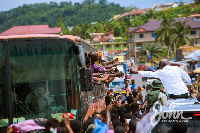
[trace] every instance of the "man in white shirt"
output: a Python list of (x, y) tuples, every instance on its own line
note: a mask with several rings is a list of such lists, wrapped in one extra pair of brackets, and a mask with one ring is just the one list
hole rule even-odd
[[(150, 71), (131, 71), (131, 74), (138, 74), (145, 77), (152, 77), (159, 78), (161, 81), (164, 87), (165, 91), (166, 91), (170, 98), (187, 98), (188, 96), (188, 90), (190, 91), (192, 88), (191, 80), (188, 74), (183, 70), (180, 67), (176, 66), (169, 66), (168, 63), (167, 59), (161, 59), (161, 61), (159, 63), (159, 67), (160, 69), (154, 72)], [(183, 81), (182, 78), (183, 78), (187, 81), (188, 85), (188, 88), (186, 85)]]

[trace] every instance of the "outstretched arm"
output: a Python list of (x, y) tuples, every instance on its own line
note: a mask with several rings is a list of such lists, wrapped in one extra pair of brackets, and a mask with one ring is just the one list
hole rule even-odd
[(105, 66), (115, 62), (118, 62), (118, 58), (115, 59), (107, 62), (102, 62), (102, 65)]
[(137, 102), (141, 93), (142, 89), (142, 86), (138, 86), (138, 92), (134, 100), (134, 102)]
[(181, 71), (181, 76), (187, 81), (188, 85), (187, 84), (188, 90), (189, 91), (191, 92), (192, 90), (192, 86), (191, 79), (187, 73), (182, 69), (179, 67), (180, 73)]
[(141, 76), (148, 77), (153, 77), (158, 78), (158, 76), (159, 70), (155, 71), (156, 72), (148, 71), (138, 71), (138, 69), (136, 68), (132, 68), (132, 70), (130, 70), (130, 74), (137, 74)]
[(104, 74), (105, 73), (93, 73), (92, 75), (93, 77), (97, 77)]
[(188, 85), (192, 85), (191, 80), (191, 79), (187, 73), (182, 69), (179, 67), (179, 69), (183, 78), (187, 81)]
[(115, 67), (119, 64), (115, 63), (114, 65), (104, 66), (104, 68), (108, 69), (112, 69), (110, 68)]
[(107, 73), (105, 76), (101, 78), (93, 77), (93, 80), (96, 81), (102, 81), (102, 82), (106, 81), (109, 77), (109, 75)]
[(111, 103), (106, 107), (106, 123), (109, 129), (109, 130), (113, 130), (113, 126), (111, 122), (110, 111), (111, 113), (112, 107), (113, 107)]
[(110, 77), (123, 77), (124, 74), (119, 72), (114, 73), (116, 74), (109, 74)]
[(116, 77), (113, 77), (109, 78), (109, 79), (105, 81), (105, 83), (109, 83), (113, 81), (115, 78)]

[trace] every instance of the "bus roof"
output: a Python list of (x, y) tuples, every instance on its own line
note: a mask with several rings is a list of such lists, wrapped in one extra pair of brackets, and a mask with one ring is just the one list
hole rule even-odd
[(4, 36), (0, 36), (0, 40), (8, 40), (17, 39), (21, 39), (36, 38), (34, 39), (41, 38), (54, 38), (69, 39), (73, 41), (75, 43), (79, 45), (82, 45), (87, 52), (89, 49), (89, 52), (97, 50), (96, 48), (91, 45), (91, 44), (77, 36), (70, 35), (66, 35), (50, 34), (29, 34), (27, 35), (16, 35)]
[(27, 35), (16, 35), (4, 36), (0, 36), (0, 39), (9, 39), (24, 38), (47, 38), (45, 37), (49, 38), (47, 37), (58, 38), (66, 38), (71, 40), (76, 43), (76, 39), (81, 39), (81, 38), (76, 36), (70, 35), (65, 35), (51, 34), (31, 34)]

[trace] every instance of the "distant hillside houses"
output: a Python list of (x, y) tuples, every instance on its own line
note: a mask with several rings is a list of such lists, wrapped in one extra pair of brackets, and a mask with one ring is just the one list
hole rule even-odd
[[(136, 27), (129, 27), (127, 31), (126, 32), (128, 36), (127, 43), (130, 47), (134, 47), (135, 48), (135, 52), (138, 52), (143, 45), (146, 44), (153, 44), (157, 43), (155, 40), (156, 35), (155, 34), (156, 29), (160, 28), (160, 21), (159, 21), (155, 19), (152, 19), (150, 20), (144, 24), (140, 26)], [(193, 40), (195, 45), (200, 45), (200, 22), (194, 20), (190, 18), (174, 18), (175, 22), (182, 21), (180, 22), (186, 21), (186, 26), (190, 26), (192, 30), (190, 34), (187, 34), (188, 37)]]
[[(164, 5), (160, 4), (161, 5), (155, 5), (151, 8), (139, 9), (135, 9), (130, 12), (127, 12), (121, 15), (122, 14), (120, 14), (113, 16), (114, 17), (110, 20), (116, 20), (121, 17), (127, 17), (131, 19), (132, 17), (141, 15), (147, 13), (148, 10), (160, 11), (165, 10), (171, 8), (173, 8), (179, 6), (178, 2), (170, 2), (172, 3), (168, 3)], [(181, 5), (187, 5), (188, 3), (186, 2), (182, 2)]]
[(151, 8), (151, 9), (155, 11), (159, 11), (171, 8), (178, 7), (179, 3), (178, 5), (178, 2), (171, 2), (173, 3), (168, 3), (164, 5), (156, 5)]
[[(91, 35), (92, 39), (90, 42), (93, 46), (99, 50), (104, 51), (110, 51), (125, 50), (123, 49), (127, 48), (126, 42), (122, 42), (122, 38), (120, 37), (114, 37), (114, 33), (108, 32), (104, 33), (94, 33)], [(115, 41), (118, 40), (117, 42)]]
[(128, 12), (122, 15), (121, 17), (127, 17), (131, 18), (135, 16), (142, 15), (140, 14), (144, 14), (149, 10), (151, 10), (151, 8), (147, 8), (143, 9), (137, 9), (133, 10), (130, 12)]

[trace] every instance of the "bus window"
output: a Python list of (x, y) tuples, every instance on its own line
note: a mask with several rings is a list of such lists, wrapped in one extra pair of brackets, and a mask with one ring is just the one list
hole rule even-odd
[[(5, 58), (4, 54), (5, 56), (4, 49), (4, 43), (0, 42), (0, 123), (3, 118), (7, 118), (8, 116), (8, 106), (7, 108), (8, 104), (7, 96), (6, 83), (5, 67)], [(4, 126), (8, 126), (8, 123), (2, 123), (0, 126), (0, 127)]]
[[(75, 44), (70, 41), (54, 39), (41, 39), (25, 40), (21, 39), (14, 41), (8, 42), (9, 46), (9, 54), (11, 70), (12, 84), (13, 106), (13, 114), (15, 118), (25, 118), (20, 120), (36, 118), (45, 118), (50, 119), (50, 117), (59, 113), (63, 113), (70, 112), (74, 113), (76, 119), (80, 113), (80, 94), (78, 85), (78, 81), (77, 62), (75, 50)], [(7, 114), (3, 112), (0, 112), (0, 119), (5, 118)], [(5, 90), (0, 87), (0, 91), (5, 91)], [(26, 113), (27, 110), (31, 112), (30, 114)], [(3, 100), (4, 104), (7, 103)], [(1, 98), (0, 102), (2, 102)], [(1, 105), (0, 109), (2, 109)]]

